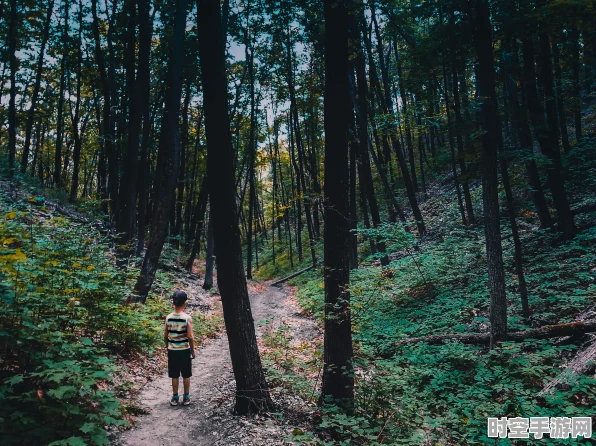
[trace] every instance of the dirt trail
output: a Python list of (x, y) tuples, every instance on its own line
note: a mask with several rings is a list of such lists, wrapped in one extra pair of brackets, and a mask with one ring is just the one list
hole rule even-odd
[[(234, 400), (234, 384), (227, 337), (224, 333), (221, 337), (211, 340), (197, 351), (197, 355), (193, 362), (193, 376), (191, 380), (191, 392), (192, 404), (186, 407), (182, 406), (171, 407), (168, 400), (171, 395), (171, 381), (165, 372), (144, 387), (138, 398), (139, 405), (149, 413), (138, 418), (133, 428), (122, 433), (113, 444), (133, 446), (182, 445), (283, 445), (288, 429), (267, 418), (256, 418), (234, 417), (231, 413)], [(303, 319), (295, 331), (294, 338), (300, 339), (309, 336), (314, 327), (312, 321), (300, 317), (296, 312), (295, 306), (290, 303), (288, 288), (269, 287), (264, 284), (256, 284), (256, 291), (250, 295), (252, 310), (258, 337), (262, 336), (268, 324), (263, 324), (264, 320), (272, 323), (279, 318)]]

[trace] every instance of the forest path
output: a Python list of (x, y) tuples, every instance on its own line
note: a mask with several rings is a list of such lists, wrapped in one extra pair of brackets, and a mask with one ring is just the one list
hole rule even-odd
[[(210, 340), (197, 351), (197, 355), (193, 362), (193, 375), (191, 379), (191, 406), (169, 406), (171, 394), (171, 380), (165, 372), (144, 387), (138, 396), (139, 404), (149, 414), (140, 416), (136, 421), (134, 427), (122, 433), (113, 443), (124, 446), (192, 445), (283, 445), (287, 434), (282, 427), (263, 417), (251, 418), (233, 416), (231, 412), (234, 401), (234, 382), (227, 338), (225, 332), (219, 338)], [(305, 323), (298, 326), (294, 334), (295, 338), (304, 338), (310, 336), (313, 324), (310, 320), (300, 317), (291, 302), (288, 288), (271, 287), (264, 283), (252, 283), (249, 289), (254, 290), (250, 294), (251, 306), (258, 337), (262, 337), (266, 329), (280, 318), (300, 319)]]

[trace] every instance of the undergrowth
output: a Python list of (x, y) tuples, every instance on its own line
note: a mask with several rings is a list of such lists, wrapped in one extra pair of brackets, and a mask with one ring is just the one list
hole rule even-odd
[[(489, 328), (489, 300), (484, 241), (482, 227), (466, 228), (460, 224), (452, 194), (428, 199), (423, 210), (429, 216), (431, 237), (421, 243), (398, 227), (386, 225), (374, 230), (359, 230), (359, 236), (385, 240), (392, 255), (389, 266), (381, 268), (376, 260), (379, 256), (364, 256), (362, 266), (352, 271), (350, 288), (355, 351), (356, 409), (353, 417), (328, 409), (320, 409), (318, 426), (310, 432), (296, 428), (290, 438), (300, 444), (340, 445), (325, 433), (332, 431), (344, 440), (340, 444), (512, 444), (513, 439), (488, 439), (486, 429), (487, 417), (596, 416), (596, 380), (592, 375), (577, 376), (564, 388), (538, 396), (544, 385), (560, 373), (563, 361), (572, 356), (577, 348), (576, 344), (559, 344), (552, 340), (527, 340), (520, 344), (505, 342), (491, 352), (484, 346), (464, 345), (455, 341), (436, 346), (425, 343), (395, 345), (399, 339), (437, 334), (486, 332)], [(525, 268), (533, 325), (543, 325), (571, 321), (596, 305), (596, 229), (593, 213), (578, 216), (575, 221), (584, 228), (572, 241), (562, 242), (556, 233), (538, 230), (529, 205), (522, 200), (520, 212), (527, 224), (522, 230)], [(595, 202), (596, 178), (589, 175), (596, 166), (589, 144), (577, 145), (565, 161), (575, 181), (567, 183), (572, 196), (582, 196), (582, 201), (574, 199), (575, 207)], [(502, 224), (508, 307), (509, 331), (530, 329), (523, 318), (513, 260), (513, 247), (508, 222), (504, 217)], [(323, 278), (320, 270), (313, 270), (290, 281), (298, 288), (297, 298), (303, 310), (323, 323)], [(579, 440), (545, 440), (524, 440), (525, 444), (571, 443)], [(297, 393), (303, 392), (305, 384), (285, 373), (285, 383), (297, 382)], [(520, 188), (524, 178), (514, 177)]]
[[(23, 200), (13, 193), (0, 193), (0, 392), (0, 434), (2, 444), (101, 445), (109, 443), (105, 428), (125, 426), (124, 411), (120, 402), (109, 388), (112, 375), (116, 370), (115, 356), (126, 358), (135, 353), (151, 355), (155, 347), (163, 344), (163, 318), (171, 309), (166, 299), (148, 299), (145, 306), (125, 305), (124, 301), (138, 272), (137, 268), (117, 269), (110, 248), (110, 240), (89, 225), (76, 223), (66, 218), (50, 214), (41, 196), (29, 196)], [(164, 294), (173, 286), (172, 279), (166, 274), (159, 272), (153, 292), (157, 295)], [(198, 318), (195, 326), (199, 336), (212, 334), (216, 320)]]

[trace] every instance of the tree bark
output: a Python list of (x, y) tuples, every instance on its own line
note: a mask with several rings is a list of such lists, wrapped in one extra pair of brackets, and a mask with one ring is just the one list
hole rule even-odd
[(272, 406), (267, 383), (263, 371), (258, 349), (242, 259), (241, 241), (237, 213), (234, 171), (234, 154), (229, 122), (225, 68), (225, 56), (219, 0), (198, 0), (198, 30), (200, 62), (202, 71), (206, 134), (207, 138), (210, 205), (218, 273), (218, 284), (221, 295), (233, 369), (236, 382), (236, 393), (235, 414), (246, 414), (266, 410)]
[(478, 93), (481, 104), (482, 127), (484, 132), (482, 139), (482, 174), (484, 218), (488, 273), (488, 284), (490, 292), (490, 301), (491, 345), (507, 335), (507, 306), (503, 265), (499, 209), (498, 194), (498, 141), (501, 137), (501, 127), (496, 94), (490, 15), (488, 0), (475, 0), (475, 42), (478, 61)]
[(350, 119), (349, 50), (348, 9), (345, 3), (337, 3), (332, 0), (324, 0), (325, 31), (325, 81), (324, 94), (325, 154), (324, 193), (325, 215), (324, 244), (325, 301), (324, 362), (321, 395), (321, 403), (334, 403), (348, 413), (353, 412), (354, 388), (353, 368), (352, 361), (353, 356), (349, 295), (347, 288), (350, 279), (349, 248), (347, 241), (349, 237), (349, 221), (344, 217), (349, 215), (348, 138)]

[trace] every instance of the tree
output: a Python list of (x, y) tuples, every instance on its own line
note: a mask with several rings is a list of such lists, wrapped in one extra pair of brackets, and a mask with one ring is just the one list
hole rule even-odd
[(498, 194), (498, 139), (500, 139), (501, 127), (495, 87), (490, 13), (488, 0), (475, 0), (475, 42), (478, 61), (478, 93), (481, 100), (482, 127), (483, 131), (482, 142), (482, 181), (485, 231), (488, 273), (488, 283), (490, 295), (491, 346), (495, 342), (505, 337), (507, 333), (507, 306), (503, 265)]
[(9, 110), (8, 116), (9, 136), (8, 144), (9, 162), (9, 177), (14, 174), (16, 150), (17, 121), (16, 112), (16, 95), (17, 87), (16, 83), (17, 63), (17, 57), (16, 57), (18, 37), (18, 28), (19, 16), (17, 0), (10, 0), (10, 11), (8, 37), (8, 49), (10, 77)]
[(167, 236), (169, 217), (174, 208), (175, 193), (177, 182), (177, 176), (180, 160), (180, 137), (178, 129), (178, 125), (182, 85), (182, 72), (183, 66), (187, 0), (177, 0), (174, 21), (174, 29), (170, 46), (171, 50), (168, 68), (168, 87), (165, 98), (165, 104), (161, 127), (157, 165), (157, 178), (155, 208), (150, 230), (150, 237), (139, 276), (134, 288), (134, 299), (139, 302), (144, 302), (150, 290), (154, 280), (162, 250)]
[(272, 405), (257, 346), (255, 332), (243, 263), (235, 194), (234, 155), (229, 121), (225, 64), (225, 39), (222, 30), (220, 0), (197, 0), (199, 50), (202, 75), (208, 158), (207, 163), (210, 200), (210, 214), (212, 221), (218, 276), (218, 286), (220, 291), (234, 374), (236, 382), (236, 394), (235, 413), (242, 415), (269, 409)]
[(30, 106), (27, 115), (26, 129), (24, 145), (21, 160), (21, 171), (25, 173), (29, 159), (30, 144), (32, 131), (35, 118), (35, 112), (40, 90), (42, 76), (43, 72), (45, 52), (46, 46), (49, 38), (51, 22), (54, 5), (54, 0), (50, 0), (47, 9), (46, 18), (43, 30), (41, 47), (40, 47), (34, 88), (30, 102)]
[(325, 213), (324, 246), (325, 309), (324, 350), (324, 364), (321, 394), (321, 401), (336, 404), (348, 412), (353, 410), (354, 384), (352, 359), (353, 354), (348, 284), (350, 277), (350, 250), (348, 242), (350, 231), (349, 213), (348, 136), (351, 118), (348, 49), (349, 31), (348, 26), (349, 12), (345, 3), (332, 0), (325, 0), (324, 5), (325, 31), (325, 93), (324, 97), (325, 159), (324, 207)]

